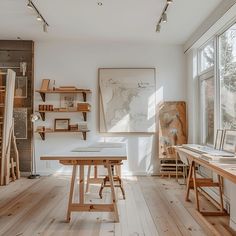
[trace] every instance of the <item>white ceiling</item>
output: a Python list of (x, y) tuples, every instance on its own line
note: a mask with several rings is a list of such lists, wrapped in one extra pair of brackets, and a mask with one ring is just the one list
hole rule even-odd
[(175, 0), (168, 10), (168, 24), (162, 24), (161, 33), (155, 33), (155, 27), (156, 23), (159, 18), (166, 1), (167, 0), (99, 0), (104, 3), (102, 7), (97, 5), (98, 0), (32, 0), (50, 25), (48, 33), (43, 32), (40, 22), (36, 21), (36, 16), (30, 9), (26, 7), (27, 0), (0, 0), (0, 39), (15, 39), (20, 36), (22, 39), (43, 40), (49, 40), (53, 39), (66, 40), (72, 40), (121, 41), (142, 41), (159, 42), (171, 44), (184, 44), (185, 42), (197, 28), (217, 6), (223, 0)]

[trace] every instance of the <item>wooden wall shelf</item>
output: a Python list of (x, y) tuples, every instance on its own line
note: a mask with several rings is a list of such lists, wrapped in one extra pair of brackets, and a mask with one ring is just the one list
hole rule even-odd
[(75, 90), (36, 90), (40, 95), (43, 101), (45, 102), (46, 98), (46, 94), (62, 94), (66, 93), (75, 94), (81, 93), (83, 96), (83, 98), (84, 102), (85, 102), (87, 98), (87, 94), (92, 92), (90, 91), (92, 90), (86, 89), (77, 89)]
[(44, 131), (36, 131), (36, 133), (37, 133), (41, 136), (42, 140), (45, 140), (46, 133), (82, 133), (84, 141), (85, 139), (86, 141), (87, 132), (90, 132), (90, 130), (83, 130), (85, 131), (79, 130), (74, 130), (62, 131), (46, 130)]
[(87, 113), (91, 111), (37, 111), (35, 112), (39, 112), (40, 115), (43, 121), (45, 121), (45, 114), (48, 113), (64, 113), (62, 112), (67, 113), (73, 113), (77, 112), (78, 113), (82, 113), (84, 121), (87, 121)]
[[(44, 103), (46, 100), (46, 94), (78, 94), (82, 95), (84, 103), (85, 102), (87, 101), (87, 94), (90, 94), (92, 91), (89, 89), (84, 89), (73, 87), (73, 89), (58, 88), (52, 89), (43, 90), (41, 89), (35, 91), (39, 93)], [(50, 104), (50, 109), (45, 109), (43, 104), (43, 108), (40, 107), (40, 104), (37, 112), (39, 113), (42, 119), (42, 121), (45, 121), (46, 117), (46, 113), (73, 113), (77, 112), (78, 113), (82, 113), (83, 119), (86, 123), (87, 119), (87, 113), (91, 111), (90, 110), (85, 108), (83, 110), (83, 107), (79, 108), (78, 107), (72, 110), (66, 109), (62, 110), (61, 108), (52, 108), (51, 110), (51, 106)], [(46, 137), (45, 137), (47, 133), (80, 133), (83, 135), (83, 139), (86, 140), (87, 136), (87, 132), (91, 131), (89, 130), (81, 130), (77, 129), (73, 130), (57, 130), (59, 131), (52, 129), (40, 129), (35, 131), (38, 133), (44, 141)]]

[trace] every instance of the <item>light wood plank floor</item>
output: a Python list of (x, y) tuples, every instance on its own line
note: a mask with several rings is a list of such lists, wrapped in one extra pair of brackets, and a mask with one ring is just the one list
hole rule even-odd
[[(228, 226), (229, 217), (213, 217), (203, 218), (195, 211), (193, 203), (184, 201), (184, 190), (185, 186), (181, 186), (172, 179), (162, 179), (158, 177), (128, 177), (124, 179), (126, 195), (126, 200), (123, 200), (120, 192), (117, 188), (118, 199), (119, 197), (118, 205), (120, 217), (120, 223), (114, 223), (112, 213), (73, 213), (71, 223), (65, 223), (66, 210), (70, 179), (66, 176), (50, 176), (35, 180), (31, 180), (23, 178), (7, 186), (0, 187), (0, 235), (5, 236), (28, 236), (41, 235), (50, 236), (54, 235), (59, 236), (71, 236), (75, 235), (84, 236), (148, 236), (164, 235), (166, 236), (185, 235), (195, 235), (199, 236), (204, 235), (236, 235), (236, 233), (231, 231)], [(91, 193), (86, 195), (86, 200), (95, 203), (110, 201), (110, 193), (109, 189), (104, 189), (104, 197), (101, 201), (98, 196), (99, 185), (91, 185)], [(201, 204), (206, 209), (215, 209), (212, 205), (202, 197)], [(76, 192), (74, 197), (78, 196), (78, 192)]]

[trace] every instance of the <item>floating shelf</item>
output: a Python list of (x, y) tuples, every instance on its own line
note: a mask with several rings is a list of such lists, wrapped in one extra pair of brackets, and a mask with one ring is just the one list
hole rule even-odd
[(41, 117), (44, 122), (45, 120), (45, 113), (64, 113), (62, 112), (67, 113), (73, 113), (77, 112), (78, 113), (82, 113), (84, 121), (87, 121), (87, 113), (91, 111), (58, 111), (54, 110), (56, 111), (37, 111), (35, 112), (39, 112)]
[(87, 132), (90, 132), (90, 130), (83, 130), (85, 131), (78, 130), (74, 130), (62, 131), (46, 130), (44, 131), (36, 131), (36, 133), (37, 133), (41, 136), (42, 140), (45, 140), (46, 133), (82, 133), (84, 141), (85, 139), (86, 141)]
[(46, 99), (46, 94), (61, 94), (68, 93), (72, 94), (81, 93), (83, 96), (84, 103), (86, 101), (87, 97), (87, 93), (91, 93), (91, 90), (87, 89), (76, 89), (74, 90), (36, 90), (40, 95), (44, 103)]

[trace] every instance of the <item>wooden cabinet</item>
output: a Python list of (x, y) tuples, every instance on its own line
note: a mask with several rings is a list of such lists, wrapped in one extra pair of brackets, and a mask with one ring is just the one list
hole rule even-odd
[[(40, 95), (43, 102), (46, 102), (46, 98), (47, 94), (51, 94), (56, 95), (59, 101), (61, 95), (79, 95), (81, 99), (77, 104), (74, 104), (74, 107), (70, 108), (62, 107), (55, 107), (52, 105), (45, 104), (39, 105), (39, 109), (37, 111), (40, 115), (42, 120), (45, 121), (46, 119), (46, 114), (50, 113), (54, 113), (57, 114), (57, 119), (59, 114), (66, 113), (77, 113), (82, 116), (83, 121), (86, 122), (87, 120), (87, 114), (91, 111), (91, 107), (89, 103), (87, 103), (87, 98), (90, 93), (91, 95), (91, 90), (87, 89), (79, 89), (77, 88), (73, 90), (61, 90), (56, 88), (53, 90), (36, 90)], [(85, 141), (87, 137), (87, 134), (90, 130), (87, 128), (83, 128), (83, 129), (77, 124), (70, 125), (74, 127), (73, 128), (69, 128), (65, 130), (57, 130), (54, 128), (45, 128), (44, 126), (36, 128), (36, 132), (41, 136), (42, 140), (45, 140), (46, 136), (46, 134), (53, 133), (59, 133), (63, 132), (70, 133), (81, 133)], [(84, 105), (82, 106), (78, 104), (84, 103)], [(76, 102), (77, 100), (73, 101)]]

